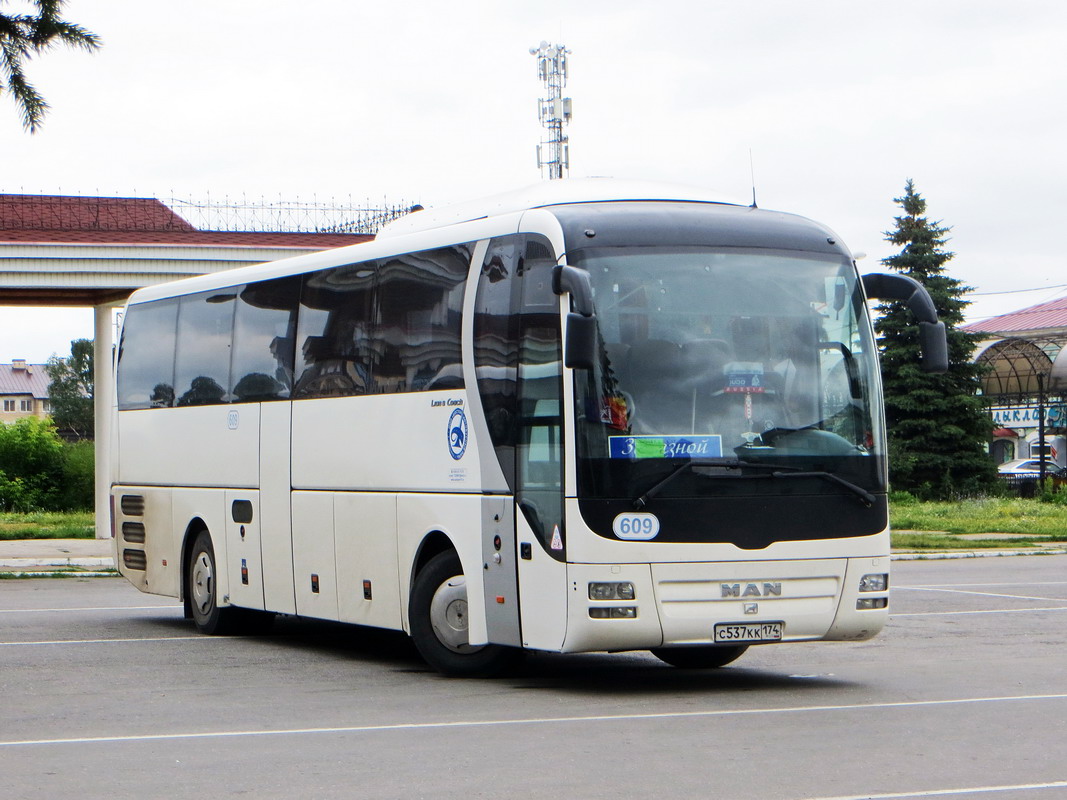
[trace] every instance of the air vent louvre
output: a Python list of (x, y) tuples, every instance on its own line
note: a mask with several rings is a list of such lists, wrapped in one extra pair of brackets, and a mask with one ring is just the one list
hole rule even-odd
[(120, 501), (120, 507), (123, 514), (127, 516), (143, 516), (145, 506), (144, 497), (139, 495), (122, 495)]
[(147, 561), (145, 552), (140, 550), (128, 549), (123, 549), (123, 560), (124, 564), (128, 569), (137, 570), (146, 570)]
[(125, 541), (135, 543), (145, 543), (145, 528), (143, 523), (137, 522), (124, 521), (122, 524), (122, 536)]

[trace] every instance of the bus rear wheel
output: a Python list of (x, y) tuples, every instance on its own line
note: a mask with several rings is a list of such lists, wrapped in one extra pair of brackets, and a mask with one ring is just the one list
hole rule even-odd
[(191, 604), (192, 617), (198, 631), (210, 635), (223, 635), (231, 632), (236, 625), (238, 608), (219, 608), (217, 601), (217, 584), (218, 568), (210, 535), (207, 530), (202, 530), (195, 539), (186, 573), (187, 584), (186, 591)]
[(666, 663), (679, 668), (694, 669), (720, 668), (736, 660), (748, 649), (748, 645), (708, 645), (704, 646), (653, 648), (650, 652), (658, 658)]
[(520, 649), (491, 644), (471, 646), (468, 642), (469, 623), (466, 585), (459, 558), (454, 551), (447, 551), (434, 556), (416, 575), (410, 601), (409, 619), (411, 635), (417, 650), (426, 662), (444, 675), (458, 677), (492, 677), (503, 672), (517, 661), (521, 654)]

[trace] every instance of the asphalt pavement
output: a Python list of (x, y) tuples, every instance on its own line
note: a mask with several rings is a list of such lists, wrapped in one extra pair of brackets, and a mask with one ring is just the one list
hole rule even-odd
[[(72, 571), (81, 574), (111, 574), (115, 569), (114, 539), (33, 539), (0, 541), (0, 573), (13, 573), (23, 575), (44, 575)], [(945, 559), (1040, 554), (1065, 554), (1067, 550), (1063, 542), (1051, 542), (1040, 546), (990, 549), (983, 548), (930, 551), (893, 551), (893, 560)], [(1008, 534), (988, 534), (1003, 538)]]

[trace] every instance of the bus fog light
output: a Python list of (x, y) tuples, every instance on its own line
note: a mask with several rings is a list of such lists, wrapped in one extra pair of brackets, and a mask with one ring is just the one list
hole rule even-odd
[(631, 606), (627, 607), (594, 607), (589, 609), (589, 617), (595, 619), (635, 619), (637, 616), (637, 608)]
[(859, 586), (859, 592), (882, 592), (887, 590), (889, 577), (888, 574), (869, 574), (864, 576), (860, 579)]
[(633, 584), (629, 582), (613, 582), (609, 583), (597, 582), (590, 582), (588, 590), (588, 597), (592, 600), (631, 600), (635, 599), (635, 590)]
[(862, 598), (857, 600), (857, 610), (869, 610), (886, 608), (888, 604), (888, 599), (883, 597), (884, 598)]

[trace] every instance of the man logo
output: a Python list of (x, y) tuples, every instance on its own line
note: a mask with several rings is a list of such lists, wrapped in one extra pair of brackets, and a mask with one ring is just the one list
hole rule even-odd
[(721, 596), (724, 598), (735, 597), (758, 597), (781, 596), (782, 590), (782, 584), (779, 582), (763, 582), (762, 586), (754, 583), (745, 584), (743, 589), (741, 584), (721, 584)]

